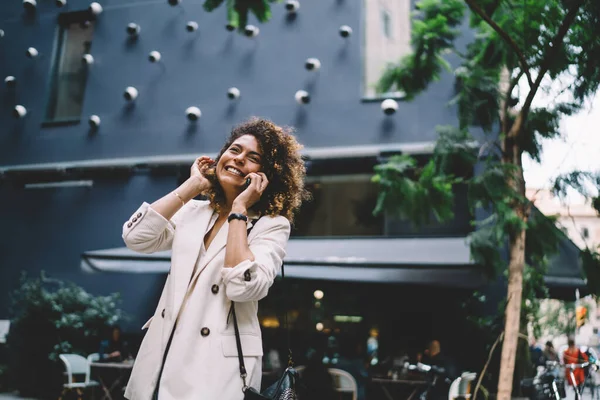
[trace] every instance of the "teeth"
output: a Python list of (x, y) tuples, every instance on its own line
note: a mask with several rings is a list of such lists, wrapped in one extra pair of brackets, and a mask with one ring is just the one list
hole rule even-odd
[(235, 173), (237, 175), (242, 176), (242, 175), (241, 171), (238, 170), (232, 167), (227, 167), (226, 170), (230, 172)]

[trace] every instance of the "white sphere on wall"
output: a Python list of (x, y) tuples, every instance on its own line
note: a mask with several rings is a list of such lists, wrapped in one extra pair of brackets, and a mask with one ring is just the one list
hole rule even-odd
[(381, 108), (383, 112), (387, 115), (391, 115), (395, 113), (397, 111), (398, 107), (398, 102), (393, 99), (385, 99), (381, 104)]
[(304, 90), (298, 90), (295, 94), (295, 100), (300, 104), (308, 104), (310, 101), (310, 96), (308, 92)]
[(151, 51), (148, 57), (150, 62), (155, 63), (161, 60), (161, 53), (157, 51)]
[(192, 106), (187, 108), (185, 112), (188, 119), (188, 120), (192, 121), (196, 121), (200, 118), (202, 114), (200, 109), (196, 106)]
[(347, 25), (342, 25), (339, 29), (339, 34), (344, 38), (351, 36), (353, 31), (351, 27)]
[(241, 93), (239, 89), (235, 87), (232, 87), (228, 89), (228, 93), (227, 94), (228, 98), (233, 100), (239, 98)]
[(128, 35), (132, 37), (138, 37), (141, 31), (141, 27), (138, 24), (134, 23), (129, 23), (127, 26), (126, 31)]
[(30, 12), (35, 11), (37, 7), (37, 4), (36, 0), (23, 0), (23, 6), (25, 9), (25, 10)]
[(134, 87), (130, 86), (131, 87), (127, 87), (124, 93), (124, 97), (127, 101), (131, 102), (136, 100), (137, 99), (139, 94), (138, 90)]
[(285, 6), (286, 10), (290, 13), (294, 13), (297, 12), (300, 7), (300, 5), (299, 1), (295, 0), (287, 0)]
[(193, 32), (197, 31), (199, 26), (197, 22), (193, 21), (189, 21), (186, 25), (186, 30), (189, 32)]
[(36, 58), (39, 54), (38, 50), (37, 49), (33, 47), (29, 47), (26, 52), (26, 56), (30, 58)]
[(82, 62), (87, 65), (92, 65), (94, 62), (94, 57), (90, 54), (84, 54), (82, 57)]
[(16, 85), (16, 78), (13, 76), (7, 76), (4, 80), (6, 87), (11, 88), (15, 87)]
[(90, 127), (93, 129), (97, 129), (100, 125), (101, 124), (101, 120), (99, 116), (97, 115), (91, 115), (89, 118), (88, 122)]
[(310, 71), (316, 71), (320, 69), (321, 65), (319, 59), (315, 58), (308, 58), (305, 62), (305, 68)]
[(27, 114), (27, 110), (24, 106), (20, 105), (16, 105), (13, 110), (13, 116), (18, 119), (20, 119), (24, 118)]
[(98, 2), (94, 2), (90, 4), (89, 9), (89, 10), (92, 14), (97, 16), (103, 12), (103, 8)]
[(247, 37), (254, 37), (258, 36), (259, 32), (260, 32), (259, 28), (253, 25), (246, 25), (244, 32)]

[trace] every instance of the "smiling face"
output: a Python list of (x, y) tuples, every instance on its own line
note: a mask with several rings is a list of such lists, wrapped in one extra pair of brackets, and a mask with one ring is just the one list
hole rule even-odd
[(245, 177), (250, 173), (261, 172), (262, 156), (262, 151), (256, 138), (252, 135), (243, 135), (236, 139), (222, 155), (219, 160), (216, 167), (216, 174), (220, 184), (226, 193), (232, 191), (239, 192), (244, 189)]

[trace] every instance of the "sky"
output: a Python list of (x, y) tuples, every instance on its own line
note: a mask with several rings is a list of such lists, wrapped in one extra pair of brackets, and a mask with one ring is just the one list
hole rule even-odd
[[(541, 163), (531, 160), (527, 155), (523, 156), (523, 162), (525, 181), (528, 188), (544, 188), (552, 186), (552, 179), (560, 174), (575, 170), (600, 171), (600, 90), (584, 109), (575, 115), (563, 118), (560, 124), (560, 129), (564, 134), (560, 139), (544, 140), (542, 146)], [(573, 204), (582, 202), (582, 198), (575, 194), (570, 194), (566, 202)], [(548, 100), (541, 96), (540, 103)]]

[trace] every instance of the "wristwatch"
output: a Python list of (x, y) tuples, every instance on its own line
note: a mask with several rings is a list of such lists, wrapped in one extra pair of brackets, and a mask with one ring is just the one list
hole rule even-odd
[(249, 221), (248, 220), (248, 218), (246, 215), (239, 213), (231, 213), (228, 217), (228, 222), (230, 222), (235, 219), (244, 221), (245, 222)]

